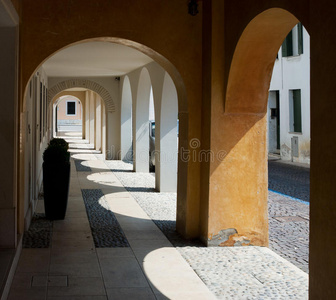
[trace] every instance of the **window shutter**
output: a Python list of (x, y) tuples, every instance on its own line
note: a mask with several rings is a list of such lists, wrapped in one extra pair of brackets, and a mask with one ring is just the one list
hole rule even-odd
[(284, 42), (283, 40), (282, 49), (282, 57), (287, 57), (287, 39), (285, 38)]
[(301, 108), (301, 90), (293, 90), (293, 102), (294, 120), (294, 132), (302, 132), (302, 127)]
[(298, 31), (298, 55), (303, 54), (303, 27), (301, 23), (298, 23), (297, 27)]
[(292, 32), (291, 30), (285, 39), (282, 46), (282, 55), (283, 57), (292, 56), (293, 54), (293, 41)]

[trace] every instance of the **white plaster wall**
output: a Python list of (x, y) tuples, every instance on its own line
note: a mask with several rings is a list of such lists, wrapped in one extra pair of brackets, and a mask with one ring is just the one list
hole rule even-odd
[[(53, 108), (47, 106), (47, 98), (45, 95), (44, 108), (43, 110), (43, 100), (41, 107), (40, 96), (40, 82), (48, 88), (47, 76), (42, 67), (36, 73), (28, 84), (25, 96), (26, 109), (23, 115), (23, 133), (22, 133), (24, 145), (24, 205), (25, 229), (28, 229), (32, 215), (33, 215), (39, 194), (42, 188), (43, 174), (42, 169), (43, 157), (43, 153), (49, 141), (50, 136), (48, 127), (48, 123), (51, 121), (49, 111)], [(42, 120), (40, 120), (40, 112), (42, 112)], [(40, 139), (40, 129), (42, 129), (42, 134)]]
[[(275, 63), (270, 88), (271, 91), (280, 90), (280, 135), (281, 159), (286, 160), (292, 160), (295, 162), (310, 163), (310, 44), (308, 32), (303, 27), (303, 54), (301, 55), (289, 57), (282, 57), (282, 53), (280, 48), (279, 54), (279, 58)], [(289, 121), (290, 123), (289, 112), (289, 90), (293, 89), (301, 89), (302, 128), (302, 133), (294, 133), (290, 132)], [(291, 139), (293, 136), (297, 136), (299, 141), (299, 157), (292, 158), (291, 145)], [(269, 112), (270, 107), (268, 107)]]

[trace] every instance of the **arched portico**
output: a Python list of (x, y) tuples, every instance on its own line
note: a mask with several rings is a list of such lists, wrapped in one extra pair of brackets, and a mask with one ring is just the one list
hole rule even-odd
[[(73, 92), (68, 94), (64, 91), (63, 95), (59, 95), (54, 102), (52, 108), (52, 116), (50, 119), (49, 125), (51, 123), (52, 132), (52, 136), (56, 138), (58, 130), (57, 125), (65, 126), (69, 124), (75, 124), (77, 129), (82, 132), (83, 137), (85, 133), (85, 125), (83, 116), (83, 111), (85, 102), (84, 93), (77, 92)], [(67, 105), (65, 101), (75, 102), (75, 122), (71, 121), (67, 122), (64, 122), (66, 112), (67, 108)], [(60, 116), (59, 107), (62, 106), (62, 111)], [(63, 120), (63, 124), (59, 124), (59, 120)], [(73, 119), (71, 116), (66, 119)]]
[[(167, 67), (168, 71), (175, 75), (173, 78), (176, 80), (171, 82), (176, 85), (176, 94), (179, 98), (178, 105), (181, 110), (182, 120), (180, 126), (184, 128), (181, 132), (180, 139), (185, 140), (187, 144), (188, 126), (188, 116), (186, 102), (185, 92), (185, 88), (182, 81), (177, 79), (179, 76), (177, 72), (171, 67), (167, 61), (164, 63)], [(141, 99), (146, 99), (146, 95), (149, 93), (151, 85), (150, 81), (151, 79), (147, 70), (143, 70), (139, 77), (138, 85), (135, 94), (132, 88), (132, 96), (137, 95), (137, 99), (138, 103), (142, 101)], [(64, 89), (73, 88), (77, 86), (81, 88), (85, 87), (82, 83), (78, 83), (78, 80), (72, 80), (70, 79), (65, 81), (68, 83), (60, 82), (59, 83), (57, 79), (52, 81), (58, 83), (49, 89), (49, 96), (58, 91)], [(187, 182), (179, 185), (180, 192), (178, 197), (181, 201), (185, 202), (187, 193)], [(147, 162), (143, 164), (148, 168), (148, 142), (143, 143), (143, 145), (146, 150), (142, 151), (142, 155), (141, 160), (147, 160)], [(189, 215), (188, 219), (192, 220), (193, 226), (193, 235), (197, 235), (198, 227), (197, 222), (194, 221), (197, 217)], [(147, 131), (147, 134), (138, 135), (137, 138), (148, 139), (148, 116), (142, 130)], [(138, 46), (136, 43), (128, 41), (122, 41), (118, 38), (116, 41), (121, 42), (124, 44), (133, 46), (134, 48)], [(187, 167), (190, 161), (186, 161), (181, 168), (182, 171), (187, 172)], [(118, 150), (118, 148), (114, 148), (114, 144), (109, 144), (107, 149)], [(139, 128), (140, 124), (139, 118), (138, 116), (137, 120), (134, 118), (137, 128)], [(137, 109), (141, 109), (146, 106), (148, 113), (148, 105), (138, 105)], [(89, 131), (86, 125), (85, 127), (85, 132), (91, 131), (91, 121), (90, 124)], [(147, 53), (148, 48), (141, 47), (141, 50)], [(100, 40), (104, 40), (109, 41), (109, 40), (114, 41), (116, 40), (114, 39), (105, 38)], [(136, 157), (136, 153), (141, 153), (141, 151), (137, 151), (135, 148), (135, 153), (134, 157)], [(107, 116), (108, 121), (111, 113), (109, 112)], [(137, 168), (137, 163), (135, 160), (135, 168)], [(185, 215), (181, 217), (186, 221)], [(141, 112), (136, 115), (141, 116)], [(187, 178), (184, 174), (182, 178)], [(153, 52), (148, 52), (152, 55), (153, 55)], [(199, 201), (194, 198), (193, 201)], [(160, 59), (162, 63), (162, 58), (160, 58)], [(137, 132), (134, 129), (133, 132)], [(138, 140), (138, 146), (140, 145)], [(90, 115), (90, 120), (92, 119)], [(109, 150), (106, 152), (109, 153)], [(162, 70), (164, 70), (161, 66)], [(91, 135), (90, 140), (91, 142)], [(146, 153), (147, 155), (143, 154)]]
[(98, 83), (91, 80), (85, 79), (79, 79), (73, 78), (75, 79), (70, 79), (60, 82), (53, 86), (48, 90), (48, 103), (53, 100), (55, 96), (61, 92), (68, 89), (78, 88), (82, 88), (90, 90), (98, 94), (104, 102), (106, 106), (108, 112), (114, 112), (115, 110), (115, 105), (113, 100), (111, 96), (107, 90), (102, 86)]
[[(133, 134), (133, 149), (140, 149), (144, 146), (146, 147), (154, 141), (149, 139), (149, 134), (148, 130), (149, 126), (148, 120), (149, 108), (149, 99), (153, 98), (155, 113), (155, 150), (152, 145), (150, 149), (138, 150), (141, 154), (137, 158), (144, 164), (145, 168), (150, 164), (147, 160), (151, 155), (155, 155), (155, 168), (156, 190), (162, 192), (176, 192), (177, 182), (178, 148), (177, 120), (178, 114), (178, 99), (175, 85), (168, 73), (156, 63), (150, 63), (143, 68), (134, 72), (123, 78), (122, 94), (121, 131), (121, 141), (126, 140), (131, 133), (131, 129), (127, 128), (127, 124), (131, 119), (130, 106), (133, 102), (134, 118), (143, 124), (143, 128), (148, 132), (140, 134), (140, 138)], [(123, 153), (129, 151), (129, 146), (121, 152), (121, 160), (124, 156)], [(142, 154), (151, 151), (145, 158)], [(138, 96), (132, 98), (134, 94)]]
[(49, 124), (50, 128), (53, 128), (54, 137), (55, 135), (55, 109), (59, 102), (66, 96), (77, 98), (81, 102), (82, 122), (82, 138), (87, 140), (93, 145), (96, 150), (101, 151), (105, 155), (107, 151), (106, 147), (107, 143), (107, 132), (106, 128), (107, 126), (106, 121), (108, 112), (106, 111), (105, 104), (104, 100), (100, 96), (100, 95), (89, 89), (85, 89), (80, 91), (76, 91), (65, 89), (56, 94), (50, 101), (49, 110), (52, 110), (53, 116), (50, 120)]
[[(195, 18), (191, 17), (186, 10), (186, 6), (179, 1), (171, 1), (162, 13), (153, 16), (150, 8), (154, 3), (150, 1), (143, 1), (136, 4), (139, 18), (129, 20), (128, 16), (134, 13), (134, 5), (125, 6), (120, 2), (113, 4), (102, 2), (97, 6), (93, 5), (84, 5), (78, 1), (82, 20), (97, 18), (100, 22), (89, 25), (85, 31), (78, 19), (79, 11), (70, 9), (60, 14), (61, 18), (39, 26), (37, 20), (43, 18), (45, 14), (54, 13), (49, 7), (38, 1), (28, 6), (24, 13), (22, 26), (26, 28), (35, 28), (34, 35), (26, 34), (22, 35), (21, 45), (30, 45), (21, 51), (22, 72), (21, 103), (23, 103), (25, 87), (31, 76), (40, 65), (55, 53), (68, 47), (89, 41), (99, 41), (115, 43), (136, 49), (147, 55), (160, 65), (171, 77), (176, 87), (178, 97), (180, 133), (179, 135), (180, 145), (189, 150), (189, 138), (201, 138), (201, 128), (200, 124), (202, 95), (202, 39), (200, 33), (202, 29), (202, 19), (200, 15)], [(178, 185), (178, 231), (189, 237), (197, 237), (199, 233), (199, 217), (200, 195), (199, 188), (200, 176), (200, 164), (196, 161), (179, 161), (179, 169), (181, 181)], [(144, 26), (150, 18), (156, 26)], [(190, 109), (187, 99), (192, 99), (193, 104)], [(100, 18), (102, 12), (110, 17)], [(44, 13), (40, 13), (41, 4), (45, 9)], [(170, 23), (171, 15), (174, 15), (174, 22)], [(167, 27), (167, 31), (163, 35), (162, 28)], [(55, 32), (61, 34), (55, 40)], [(185, 36), (193, 36), (193, 39), (185, 39)], [(117, 140), (121, 141), (119, 136), (115, 136)], [(108, 144), (109, 151), (120, 149), (111, 149)], [(192, 109), (192, 118), (189, 113)], [(110, 131), (108, 135), (110, 140)], [(189, 128), (193, 128), (190, 132)]]

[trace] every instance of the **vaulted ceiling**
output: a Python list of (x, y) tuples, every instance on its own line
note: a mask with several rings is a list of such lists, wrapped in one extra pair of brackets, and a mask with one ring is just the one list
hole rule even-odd
[(43, 67), (49, 77), (82, 77), (121, 76), (149, 63), (153, 60), (139, 51), (129, 47), (108, 42), (87, 42), (73, 46), (72, 46), (60, 51), (46, 61), (43, 65)]

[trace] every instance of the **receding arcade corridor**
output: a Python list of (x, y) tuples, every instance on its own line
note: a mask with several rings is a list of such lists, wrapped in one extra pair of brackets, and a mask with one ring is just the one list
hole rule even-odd
[(71, 164), (71, 175), (68, 208), (65, 219), (57, 221), (50, 221), (44, 218), (43, 198), (39, 200), (37, 210), (30, 227), (23, 239), (23, 248), (9, 296), (8, 300), (55, 299), (69, 299), (78, 296), (90, 296), (94, 299), (188, 299), (216, 299), (202, 281), (124, 187), (102, 158), (102, 154), (92, 149), (92, 145), (75, 137), (67, 137), (72, 155)]

